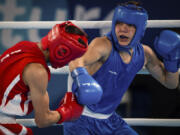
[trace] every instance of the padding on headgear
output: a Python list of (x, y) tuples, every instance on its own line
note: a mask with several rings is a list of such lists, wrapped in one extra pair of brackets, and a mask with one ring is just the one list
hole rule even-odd
[(86, 51), (88, 47), (88, 43), (87, 34), (71, 22), (69, 21), (67, 21), (61, 24), (56, 24), (45, 37), (42, 38), (41, 42), (43, 50), (44, 50), (48, 49), (50, 54), (49, 55), (50, 62), (53, 68), (59, 68), (64, 66), (70, 62), (72, 60), (83, 55)]
[[(148, 16), (147, 11), (143, 8), (132, 4), (128, 4), (128, 5), (119, 6), (115, 9), (113, 18), (112, 23), (112, 35), (115, 42), (115, 46), (117, 50), (127, 49), (127, 50), (131, 48), (135, 45), (140, 42), (141, 39), (144, 35), (148, 18)], [(118, 21), (121, 22), (128, 24), (134, 25), (136, 28), (136, 32), (131, 42), (126, 46), (121, 46), (118, 41), (116, 36), (115, 29), (116, 24)]]

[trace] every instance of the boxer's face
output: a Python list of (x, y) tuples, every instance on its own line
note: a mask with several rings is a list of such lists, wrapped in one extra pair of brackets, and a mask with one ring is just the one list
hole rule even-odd
[(136, 30), (135, 26), (133, 25), (128, 24), (121, 22), (117, 22), (115, 27), (115, 31), (117, 39), (120, 45), (125, 46), (129, 44), (133, 38), (135, 34)]

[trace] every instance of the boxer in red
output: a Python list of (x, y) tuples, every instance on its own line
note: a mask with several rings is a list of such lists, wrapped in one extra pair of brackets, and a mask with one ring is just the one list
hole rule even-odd
[(76, 99), (72, 93), (66, 94), (64, 99), (61, 101), (61, 105), (55, 110), (50, 110), (49, 105), (49, 98), (47, 90), (48, 81), (50, 80), (50, 71), (47, 65), (48, 61), (54, 68), (60, 68), (64, 66), (74, 59), (83, 55), (86, 51), (88, 47), (88, 42), (86, 33), (75, 25), (69, 21), (63, 23), (55, 25), (46, 36), (42, 38), (41, 42), (22, 41), (16, 44), (4, 52), (0, 57), (0, 112), (0, 134), (9, 135), (13, 134), (29, 135), (33, 134), (31, 129), (17, 123), (14, 116), (24, 116), (28, 114), (34, 110), (35, 116), (35, 122), (38, 127), (46, 127), (52, 124), (57, 123), (62, 123), (62, 122), (78, 118), (81, 114), (82, 110), (82, 106), (76, 103)]

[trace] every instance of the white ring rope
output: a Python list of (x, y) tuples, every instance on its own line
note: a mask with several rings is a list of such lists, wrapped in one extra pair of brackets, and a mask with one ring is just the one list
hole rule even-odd
[(69, 72), (69, 67), (67, 66), (63, 66), (65, 67), (55, 69), (50, 66), (49, 65), (50, 71), (51, 73), (58, 74), (68, 74)]
[[(148, 126), (159, 127), (157, 126), (166, 127), (180, 127), (180, 119), (159, 119), (143, 118), (124, 118), (124, 119), (129, 125), (134, 126)], [(25, 126), (36, 126), (36, 124), (34, 120), (35, 119), (16, 119), (17, 123), (23, 124)], [(55, 125), (57, 125), (56, 123)]]
[[(0, 29), (49, 29), (53, 27), (54, 25), (58, 23), (62, 23), (64, 21), (1, 21), (0, 24)], [(73, 23), (82, 28), (90, 29), (94, 29), (109, 28), (111, 27), (111, 21), (81, 21), (71, 20)], [(173, 28), (180, 27), (180, 20), (148, 20), (147, 24), (147, 28)]]

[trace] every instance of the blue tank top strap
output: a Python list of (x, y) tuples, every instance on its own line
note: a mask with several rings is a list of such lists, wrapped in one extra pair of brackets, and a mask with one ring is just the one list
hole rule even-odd
[(111, 40), (113, 39), (112, 36), (111, 31), (109, 32), (104, 36), (107, 36), (109, 40), (113, 41)]

